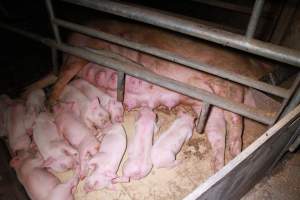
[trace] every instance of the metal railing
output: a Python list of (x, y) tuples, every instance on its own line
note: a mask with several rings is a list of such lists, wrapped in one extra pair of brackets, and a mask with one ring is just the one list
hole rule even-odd
[[(277, 119), (292, 95), (297, 88), (300, 81), (300, 75), (296, 80), (290, 89), (286, 89), (259, 81), (209, 65), (184, 58), (171, 52), (148, 46), (123, 39), (119, 37), (73, 23), (62, 20), (55, 17), (50, 0), (46, 0), (56, 41), (3, 24), (0, 27), (26, 36), (51, 47), (73, 55), (81, 57), (97, 64), (103, 65), (118, 71), (118, 99), (122, 101), (124, 85), (124, 76), (127, 74), (175, 91), (199, 100), (202, 100), (205, 104), (205, 111), (199, 115), (202, 119), (197, 120), (202, 124), (207, 115), (210, 104), (237, 113), (241, 115), (269, 125), (272, 125)], [(168, 60), (173, 62), (236, 82), (280, 97), (285, 99), (281, 109), (276, 115), (232, 101), (201, 89), (174, 80), (163, 76), (158, 75), (139, 66), (139, 65), (114, 54), (103, 51), (79, 48), (68, 45), (61, 42), (58, 31), (58, 26), (64, 27), (74, 31), (104, 40)], [(196, 23), (164, 14), (148, 9), (105, 0), (98, 1), (86, 0), (62, 0), (67, 2), (118, 15), (176, 31), (225, 45), (268, 58), (300, 67), (300, 52), (257, 40), (252, 38), (255, 31), (257, 22), (263, 5), (263, 1), (258, 0), (260, 7), (256, 5), (249, 23), (249, 33), (247, 37), (231, 33), (216, 29), (212, 29)], [(196, 129), (201, 130), (203, 125), (199, 125)]]

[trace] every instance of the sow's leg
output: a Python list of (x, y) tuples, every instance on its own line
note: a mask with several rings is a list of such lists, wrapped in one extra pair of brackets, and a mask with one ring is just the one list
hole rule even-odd
[[(227, 111), (224, 110), (224, 114), (226, 122), (227, 134), (227, 142), (226, 142), (229, 147), (229, 151), (230, 153), (231, 159), (233, 158), (241, 152), (242, 146), (242, 142), (243, 122), (243, 117), (237, 114)], [(243, 102), (244, 93), (243, 88), (234, 86), (230, 86), (229, 93), (231, 99), (236, 102), (241, 103)]]
[(213, 107), (210, 114), (205, 128), (205, 132), (207, 133), (208, 141), (210, 142), (212, 150), (213, 157), (212, 160), (212, 166), (214, 170), (214, 171), (218, 171), (220, 169), (224, 166), (224, 160), (225, 146), (226, 126), (223, 110), (217, 107)]
[(53, 89), (49, 98), (49, 102), (47, 102), (51, 105), (54, 105), (59, 97), (65, 86), (87, 63), (88, 65), (88, 61), (75, 57), (71, 56), (66, 62), (62, 68), (62, 70), (59, 75), (59, 77), (53, 88)]

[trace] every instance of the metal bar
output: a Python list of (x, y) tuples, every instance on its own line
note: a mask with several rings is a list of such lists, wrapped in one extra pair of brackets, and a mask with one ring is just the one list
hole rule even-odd
[[(49, 14), (50, 21), (54, 35), (55, 38), (58, 43), (61, 43), (61, 38), (59, 32), (58, 27), (54, 22), (53, 24), (53, 20), (55, 17), (55, 13), (54, 15), (53, 7), (51, 1), (52, 0), (45, 0), (47, 9)], [(56, 74), (58, 74), (59, 68), (58, 57), (58, 53), (56, 49), (55, 48), (51, 48), (51, 56), (53, 68), (53, 72)]]
[(55, 20), (55, 15), (53, 10), (53, 6), (52, 5), (51, 0), (46, 0), (46, 6), (48, 11), (51, 24), (55, 38), (58, 43), (61, 43), (61, 39), (60, 34), (58, 28), (58, 26), (54, 23), (53, 22), (54, 18)]
[[(260, 122), (266, 124), (272, 124), (274, 121), (272, 114), (268, 113), (258, 109), (247, 106), (241, 103), (234, 102), (228, 99), (219, 96), (196, 87), (190, 86), (186, 84), (167, 77), (161, 76), (153, 72), (145, 70), (145, 68), (135, 63), (129, 61), (125, 62), (116, 60), (116, 55), (111, 56), (112, 54), (106, 52), (108, 51), (103, 51), (105, 56), (100, 55), (101, 50), (97, 50), (97, 54), (84, 49), (79, 48), (64, 44), (63, 43), (59, 44), (52, 40), (29, 32), (0, 23), (0, 28), (2, 28), (22, 35), (44, 44), (48, 46), (56, 48), (62, 51), (85, 59), (100, 65), (102, 65), (118, 71), (121, 71), (127, 74), (132, 76), (180, 93), (196, 99), (200, 100), (241, 115)], [(124, 57), (120, 56), (123, 61)]]
[(208, 117), (211, 105), (209, 103), (203, 102), (202, 106), (201, 107), (201, 111), (199, 115), (197, 124), (196, 129), (197, 132), (199, 133), (203, 133), (203, 131), (205, 127), (206, 122)]
[[(300, 102), (300, 91), (299, 84), (297, 90), (298, 91), (296, 91), (288, 104), (289, 105), (286, 105), (281, 115), (280, 114), (280, 118), (284, 117), (287, 113), (294, 109)], [(299, 78), (299, 75), (298, 76)]]
[(124, 98), (124, 90), (125, 80), (125, 76), (124, 72), (120, 71), (118, 71), (117, 86), (117, 100), (121, 102), (123, 102)]
[(246, 38), (249, 39), (254, 37), (252, 36), (254, 36), (258, 21), (261, 15), (264, 3), (264, 0), (256, 0), (254, 5), (253, 9), (249, 22), (246, 33)]
[(298, 0), (286, 0), (284, 3), (283, 8), (282, 8), (278, 18), (276, 21), (277, 21), (276, 25), (273, 29), (270, 41), (274, 44), (280, 44), (288, 28), (291, 24), (290, 25), (293, 15), (294, 17), (295, 12), (297, 9)]
[[(298, 101), (300, 94), (300, 90), (299, 88), (296, 94), (294, 94), (296, 90), (297, 89), (300, 82), (300, 72), (298, 72), (297, 76), (289, 90), (290, 96), (289, 94), (289, 98), (284, 99), (281, 105), (280, 110), (276, 113), (275, 120), (274, 122), (281, 118), (295, 107), (293, 107), (296, 103), (296, 106), (299, 102)], [(290, 100), (293, 95), (293, 93), (295, 98), (293, 98), (291, 103), (293, 103), (288, 106), (288, 108), (286, 107), (288, 104)]]
[(253, 39), (247, 39), (246, 37), (236, 34), (213, 28), (209, 27), (187, 20), (172, 16), (149, 9), (144, 8), (111, 1), (107, 0), (101, 0), (97, 1), (89, 0), (61, 0), (63, 1), (83, 6), (97, 10), (109, 13), (150, 24), (175, 31), (220, 44), (234, 48), (257, 55), (258, 55), (285, 63), (300, 67), (300, 52), (296, 50), (291, 49)]
[(191, 0), (197, 2), (211, 6), (212, 6), (225, 9), (234, 11), (239, 12), (245, 14), (250, 14), (252, 10), (251, 9), (250, 7), (242, 6), (243, 5), (238, 5), (236, 4), (223, 1), (215, 0), (208, 0), (210, 1), (204, 0)]
[(58, 19), (53, 19), (54, 23), (65, 28), (97, 38), (101, 39), (120, 45), (136, 50), (150, 54), (167, 60), (173, 62), (180, 64), (199, 70), (236, 82), (262, 91), (278, 96), (285, 98), (287, 98), (289, 94), (287, 89), (282, 88), (275, 86), (259, 81), (250, 78), (239, 74), (230, 72), (214, 66), (190, 60), (171, 52), (152, 47), (123, 39), (114, 35), (105, 33), (97, 30), (73, 23)]

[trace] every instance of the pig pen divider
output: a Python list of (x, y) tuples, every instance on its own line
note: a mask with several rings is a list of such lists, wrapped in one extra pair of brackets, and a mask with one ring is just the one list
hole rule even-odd
[[(240, 35), (209, 27), (204, 25), (163, 13), (158, 12), (153, 9), (144, 8), (140, 6), (128, 5), (124, 3), (115, 2), (107, 0), (96, 1), (86, 0), (61, 0), (63, 1), (116, 15), (157, 26), (192, 36), (212, 42), (217, 43), (278, 61), (300, 67), (300, 52), (298, 51), (261, 41), (253, 38), (259, 18), (264, 4), (264, 0), (256, 0), (254, 6), (245, 36)], [(299, 79), (293, 84), (296, 88), (288, 90), (259, 81), (234, 73), (223, 70), (213, 66), (195, 62), (189, 60), (170, 52), (122, 39), (118, 37), (69, 22), (60, 19), (54, 18), (52, 23), (87, 35), (101, 39), (146, 53), (180, 64), (224, 78), (280, 97), (285, 98), (280, 110), (275, 117), (272, 124), (278, 119), (284, 108), (288, 103), (290, 98), (299, 84)], [(207, 116), (199, 114), (201, 116)], [(199, 129), (201, 128), (199, 124)]]
[(42, 37), (33, 33), (16, 28), (0, 23), (0, 28), (2, 28), (25, 36), (29, 38), (42, 43), (48, 46), (56, 48), (62, 51), (85, 59), (98, 64), (103, 65), (112, 69), (123, 72), (127, 74), (144, 80), (191, 97), (200, 100), (241, 115), (260, 122), (269, 125), (273, 124), (275, 119), (271, 113), (255, 108), (249, 107), (244, 104), (235, 102), (226, 98), (219, 96), (196, 87), (191, 86), (186, 84), (157, 74), (153, 72), (147, 71), (144, 68), (137, 64), (129, 61), (124, 63), (124, 57), (120, 58), (121, 60), (117, 60), (115, 55), (106, 51), (97, 50), (97, 53), (81, 48), (68, 45), (63, 43), (59, 44), (54, 41), (54, 40)]

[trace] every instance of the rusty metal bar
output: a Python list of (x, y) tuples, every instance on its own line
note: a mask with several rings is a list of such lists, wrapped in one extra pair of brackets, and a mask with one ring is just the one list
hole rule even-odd
[(136, 50), (150, 54), (167, 60), (173, 62), (180, 64), (215, 75), (247, 86), (278, 96), (285, 98), (287, 98), (289, 94), (287, 89), (282, 88), (265, 83), (261, 81), (258, 81), (242, 75), (230, 72), (214, 66), (201, 63), (190, 60), (171, 52), (152, 47), (138, 43), (126, 40), (114, 35), (105, 33), (91, 28), (62, 20), (57, 18), (52, 21), (58, 25), (65, 28), (90, 36), (101, 39), (120, 45)]
[(264, 3), (264, 0), (256, 0), (254, 5), (253, 9), (249, 22), (246, 33), (246, 38), (248, 39), (253, 38), (258, 22), (259, 19), (261, 15)]
[(124, 98), (124, 90), (125, 86), (124, 88), (125, 82), (125, 76), (124, 72), (120, 71), (118, 71), (117, 86), (117, 100), (121, 102), (123, 102)]
[(244, 36), (209, 27), (187, 20), (172, 16), (159, 12), (156, 10), (143, 7), (130, 5), (122, 3), (105, 0), (94, 1), (92, 0), (61, 0), (63, 1), (101, 11), (109, 13), (150, 24), (196, 37), (234, 48), (257, 55), (272, 59), (281, 62), (293, 65), (300, 67), (300, 52), (298, 51), (254, 39), (248, 39)]
[[(132, 76), (166, 88), (180, 93), (196, 99), (200, 100), (241, 115), (260, 122), (262, 123), (271, 125), (274, 121), (274, 117), (270, 114), (258, 109), (247, 106), (241, 103), (234, 102), (226, 98), (224, 98), (196, 87), (187, 85), (187, 84), (177, 81), (173, 79), (162, 76), (150, 71), (145, 70), (144, 68), (137, 64), (132, 62), (129, 60), (125, 62), (123, 57), (119, 55), (120, 59), (116, 59), (117, 55), (107, 51), (99, 50), (95, 53), (81, 48), (75, 47), (61, 43), (61, 44), (56, 43), (55, 41), (29, 32), (0, 23), (0, 28), (1, 28), (20, 34), (34, 40), (42, 43), (48, 46), (56, 48), (62, 51), (85, 59), (100, 65), (102, 65), (118, 71), (121, 71), (127, 74)], [(103, 55), (99, 54), (103, 51)]]
[(208, 118), (209, 113), (211, 105), (209, 103), (203, 102), (202, 106), (201, 107), (201, 111), (199, 115), (196, 127), (196, 131), (199, 133), (203, 133), (203, 131), (205, 127), (206, 122)]
[[(53, 20), (55, 17), (55, 13), (54, 15), (53, 7), (51, 1), (52, 0), (45, 0), (50, 20), (50, 21), (54, 35), (55, 38), (58, 43), (61, 43), (61, 39), (60, 34), (58, 28), (58, 27), (54, 22), (53, 24)], [(58, 57), (58, 53), (56, 49), (55, 48), (51, 48), (51, 56), (53, 67), (53, 72), (56, 74), (58, 74), (59, 68)]]

